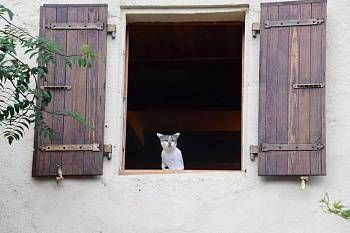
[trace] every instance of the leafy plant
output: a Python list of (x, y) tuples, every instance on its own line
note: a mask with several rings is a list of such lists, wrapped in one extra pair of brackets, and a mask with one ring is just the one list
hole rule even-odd
[(332, 203), (330, 203), (328, 192), (327, 194), (326, 192), (320, 202), (321, 204), (322, 202), (322, 206), (321, 206), (326, 212), (337, 215), (347, 220), (350, 220), (350, 209), (343, 205), (341, 201), (335, 201)]
[[(23, 28), (12, 23), (14, 14), (11, 10), (0, 4), (0, 26), (0, 44), (0, 126), (2, 129), (2, 133), (7, 139), (10, 145), (15, 140), (20, 140), (28, 129), (31, 124), (36, 123), (39, 127), (42, 136), (51, 136), (53, 131), (45, 122), (43, 114), (50, 114), (58, 117), (69, 116), (86, 126), (89, 126), (84, 117), (78, 113), (61, 110), (50, 109), (49, 105), (52, 99), (52, 95), (50, 91), (46, 89), (40, 88), (39, 83), (46, 80), (50, 65), (56, 63), (57, 59), (63, 59), (66, 66), (71, 67), (75, 65), (85, 68), (90, 67), (91, 61), (96, 55), (87, 44), (83, 46), (80, 54), (74, 55), (65, 55), (58, 44), (47, 39), (33, 36)], [(31, 66), (19, 57), (25, 58), (25, 55), (27, 60), (35, 59), (37, 65)], [(24, 55), (18, 56), (19, 51), (24, 51)]]

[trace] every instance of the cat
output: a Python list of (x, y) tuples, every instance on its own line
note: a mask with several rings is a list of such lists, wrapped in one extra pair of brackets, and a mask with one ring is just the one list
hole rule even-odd
[(158, 133), (157, 134), (157, 135), (160, 140), (161, 145), (163, 149), (161, 155), (162, 161), (161, 166), (162, 170), (167, 170), (165, 169), (174, 170), (184, 170), (184, 164), (182, 155), (181, 151), (177, 148), (177, 140), (181, 133), (177, 133), (172, 135), (165, 135)]

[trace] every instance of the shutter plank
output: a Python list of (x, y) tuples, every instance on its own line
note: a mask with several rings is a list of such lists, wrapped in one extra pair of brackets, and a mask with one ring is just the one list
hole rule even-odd
[[(322, 45), (323, 41), (322, 31), (324, 27), (323, 25), (317, 25), (311, 29), (311, 39), (313, 42), (311, 45), (311, 83), (320, 83), (324, 82), (323, 75), (323, 68), (322, 59), (315, 59), (322, 56)], [(322, 101), (317, 100), (322, 100), (324, 89), (314, 89), (310, 94), (310, 101), (313, 105), (310, 110), (310, 118), (315, 120), (310, 122), (310, 140), (315, 141), (322, 133), (322, 118), (323, 114)], [(318, 174), (322, 174), (322, 164), (323, 166), (322, 157), (322, 151), (311, 152), (310, 159), (311, 173)], [(312, 3), (312, 18), (321, 18), (326, 16), (323, 13), (323, 8), (324, 4), (320, 3)], [(322, 38), (320, 41), (319, 38)]]
[[(311, 143), (309, 135), (310, 129), (310, 89), (298, 89), (297, 94), (299, 99), (298, 104), (298, 118), (297, 139), (296, 143)], [(310, 83), (310, 47), (311, 43), (310, 36), (310, 27), (300, 27), (297, 28), (299, 36), (299, 44), (300, 50), (299, 57), (299, 74), (297, 82), (300, 83)], [(292, 166), (291, 174), (305, 174), (305, 175), (310, 173), (310, 152), (299, 151)], [(306, 19), (311, 18), (311, 4), (301, 4), (300, 7), (300, 19)]]
[[(289, 84), (288, 79), (289, 57), (289, 34), (290, 28), (286, 27), (279, 30), (278, 45), (278, 52), (280, 55), (278, 60), (276, 61), (278, 65), (277, 82), (278, 82), (277, 97), (278, 105), (276, 124), (277, 138), (276, 143), (288, 143), (288, 98)], [(286, 171), (288, 171), (288, 152), (276, 152), (277, 161), (276, 162), (276, 175), (286, 175)], [(279, 6), (279, 20), (289, 19), (290, 6), (284, 5)]]
[[(50, 161), (50, 157), (46, 156), (42, 151), (40, 151), (38, 147), (42, 144), (50, 144), (51, 140), (48, 138), (41, 138), (39, 128), (35, 125), (34, 153), (32, 174), (49, 175)], [(54, 39), (54, 35), (52, 31), (45, 31), (45, 24), (53, 22), (56, 22), (56, 8), (50, 8), (40, 7), (40, 36), (49, 39)], [(43, 113), (43, 118), (47, 123), (49, 127), (52, 127), (52, 121), (48, 113)], [(47, 75), (47, 79), (53, 80), (53, 73), (51, 72)], [(49, 70), (55, 70), (55, 65), (48, 65)], [(39, 79), (40, 85), (42, 85), (47, 80)], [(52, 103), (50, 103), (49, 108), (52, 108)]]
[[(323, 90), (321, 94), (321, 106), (322, 126), (321, 124), (322, 132), (321, 141), (325, 147), (322, 151), (322, 170), (321, 175), (326, 175), (326, 124), (325, 105), (326, 99), (325, 90)], [(324, 83), (326, 83), (326, 76), (325, 78), (326, 72), (326, 24), (322, 24), (322, 34), (320, 40), (321, 38), (322, 44), (322, 54), (321, 58), (322, 62), (322, 70), (321, 75), (323, 84)], [(322, 3), (322, 14), (325, 20), (327, 19), (327, 7), (326, 3)]]
[[(290, 78), (289, 76), (290, 81), (289, 104), (289, 112), (288, 135), (288, 143), (292, 144), (297, 143), (299, 120), (298, 122), (299, 105), (298, 90), (293, 88), (293, 84), (298, 83), (299, 69), (300, 60), (299, 37), (299, 29), (293, 26), (290, 33), (290, 52), (291, 56), (290, 63)], [(288, 174), (293, 174), (299, 162), (299, 152), (294, 151), (289, 153), (288, 164)], [(291, 18), (298, 19), (300, 18), (300, 5), (292, 5), (290, 10), (290, 14)]]
[[(91, 94), (87, 95), (85, 109), (86, 107), (86, 117), (89, 123), (92, 127), (96, 128), (97, 124), (97, 92), (93, 90), (97, 88), (98, 72), (98, 68), (96, 59), (93, 59), (93, 63), (91, 68), (87, 70), (86, 85), (87, 93)], [(94, 160), (95, 156), (95, 152), (86, 151), (84, 154), (84, 173), (97, 173), (98, 167), (95, 166), (95, 162)], [(87, 33), (87, 42), (90, 46), (93, 51), (98, 52), (98, 30), (88, 30)], [(93, 23), (98, 22), (98, 7), (88, 7), (88, 22)], [(93, 142), (97, 140), (96, 137), (96, 131), (90, 129), (86, 130), (85, 141), (89, 142)]]
[[(37, 161), (35, 169), (33, 167), (33, 174), (46, 175), (50, 175), (50, 169), (51, 157), (46, 156), (44, 152), (40, 151), (38, 147), (42, 144), (50, 144), (53, 142), (48, 138), (42, 138), (40, 135), (39, 130), (36, 126), (36, 131), (37, 143), (35, 146), (35, 153), (36, 157), (34, 157), (34, 161)], [(42, 7), (41, 10), (41, 16), (42, 22), (40, 31), (40, 35), (50, 40), (54, 40), (55, 36), (54, 32), (45, 30), (44, 25), (52, 22), (56, 22), (56, 8), (52, 8), (50, 7), (46, 8)], [(40, 80), (42, 85), (44, 81), (48, 81), (48, 85), (53, 85), (54, 77), (55, 65), (51, 64), (47, 67), (51, 72), (48, 73), (45, 80)], [(48, 127), (52, 128), (52, 116), (48, 113), (43, 113), (43, 117), (48, 126)], [(53, 109), (53, 103), (51, 102), (48, 107), (49, 109)], [(54, 161), (51, 163), (55, 163)]]
[[(74, 94), (76, 93), (75, 80), (78, 68), (75, 66), (70, 69), (66, 69), (66, 85), (67, 85), (72, 87), (70, 91), (65, 92), (65, 109), (72, 112), (76, 111), (74, 103)], [(74, 171), (73, 170), (74, 165), (79, 161), (79, 157), (82, 157), (83, 152), (72, 152), (68, 151), (62, 154), (62, 158), (63, 174), (67, 175), (75, 173), (82, 174), (82, 168), (81, 171), (75, 167)], [(64, 134), (63, 143), (68, 144), (72, 143), (77, 144), (79, 143), (74, 139), (78, 138), (77, 132), (75, 129), (75, 120), (68, 116), (65, 116), (64, 119), (65, 122), (64, 127)], [(77, 30), (71, 30), (67, 32), (67, 55), (73, 55), (78, 54), (77, 46), (76, 42), (78, 38), (78, 34)], [(78, 22), (78, 8), (68, 7), (67, 10), (67, 22)]]
[[(107, 56), (106, 52), (107, 44), (106, 29), (103, 31), (98, 31), (98, 52), (99, 58), (97, 61), (98, 70), (97, 87), (97, 110), (96, 137), (99, 142), (104, 142), (105, 114), (105, 100), (106, 78), (106, 64)], [(107, 26), (108, 10), (107, 5), (103, 7), (99, 7), (99, 21), (104, 22)], [(103, 153), (102, 156), (95, 157), (95, 164), (99, 169), (98, 173), (101, 174), (103, 173), (102, 167), (103, 165)]]
[[(265, 142), (266, 116), (266, 90), (267, 76), (266, 78), (267, 70), (267, 59), (260, 59), (259, 92), (259, 122), (258, 139), (259, 143), (261, 142)], [(260, 51), (260, 57), (268, 57), (268, 52), (267, 47), (268, 41), (267, 30), (263, 30), (263, 23), (261, 23)], [(259, 174), (266, 174), (266, 153), (262, 151), (259, 155), (258, 170)], [(261, 6), (261, 17), (260, 21), (263, 22), (268, 19), (268, 7)]]
[[(84, 116), (86, 116), (86, 98), (87, 94), (86, 89), (86, 79), (87, 71), (86, 69), (75, 66), (74, 88), (75, 87), (73, 99), (74, 105), (74, 110)], [(73, 174), (84, 174), (84, 152), (74, 152), (73, 169)], [(76, 132), (74, 140), (76, 144), (83, 144), (87, 143), (85, 140), (85, 136), (86, 128), (78, 122), (74, 121), (74, 127)], [(80, 55), (82, 46), (87, 43), (87, 30), (79, 30), (77, 37), (77, 46), (76, 51)], [(77, 23), (86, 23), (88, 20), (88, 7), (78, 7), (77, 12)]]
[[(277, 48), (278, 42), (278, 28), (272, 28), (269, 34), (268, 43), (268, 50), (269, 50), (267, 70), (267, 84), (266, 96), (266, 141), (269, 143), (276, 143), (277, 137), (277, 126), (276, 122), (277, 118), (277, 95), (276, 91), (278, 87), (277, 79), (278, 71), (278, 65), (276, 62), (275, 57), (278, 56)], [(277, 160), (276, 153), (272, 153), (268, 152), (270, 153), (266, 153), (266, 174), (271, 175), (276, 175), (277, 163), (276, 165)], [(278, 20), (278, 6), (273, 6), (268, 9), (269, 19), (272, 20)]]
[[(63, 117), (57, 116), (52, 118), (52, 130), (53, 128), (52, 144), (63, 144), (63, 132), (64, 124)], [(65, 66), (63, 56), (56, 56), (56, 61), (54, 77), (54, 81), (53, 85), (59, 85), (57, 86), (65, 85)], [(61, 167), (62, 161), (62, 152), (52, 152), (50, 158), (50, 166), (49, 175), (56, 175), (57, 173), (58, 167)], [(64, 108), (64, 91), (52, 91), (53, 100), (52, 98), (53, 108), (49, 110), (62, 111)], [(66, 30), (58, 30), (54, 32), (54, 38), (55, 42), (59, 45), (63, 53), (67, 52), (66, 51)], [(61, 23), (67, 23), (67, 8), (63, 7), (58, 7), (60, 8), (56, 8), (56, 22)]]

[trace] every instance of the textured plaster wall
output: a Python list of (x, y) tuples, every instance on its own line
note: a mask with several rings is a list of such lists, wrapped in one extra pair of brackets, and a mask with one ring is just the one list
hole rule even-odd
[(16, 23), (23, 25), (34, 34), (38, 33), (39, 6), (45, 3), (109, 3), (109, 23), (116, 23), (120, 32), (124, 30), (124, 12), (119, 6), (156, 5), (168, 6), (191, 5), (250, 4), (246, 19), (244, 101), (246, 107), (244, 113), (245, 126), (244, 143), (244, 163), (247, 173), (203, 173), (195, 174), (120, 176), (118, 172), (121, 151), (122, 103), (123, 32), (114, 40), (108, 39), (107, 75), (106, 142), (114, 145), (114, 158), (110, 161), (105, 161), (103, 177), (65, 179), (62, 185), (57, 186), (54, 179), (35, 179), (31, 177), (31, 171), (33, 140), (33, 129), (27, 134), (23, 141), (14, 143), (11, 147), (0, 137), (0, 233), (109, 233), (113, 232), (128, 233), (173, 233), (177, 232), (220, 233), (232, 232), (247, 233), (345, 233), (350, 231), (350, 224), (340, 218), (327, 215), (320, 210), (318, 201), (324, 192), (328, 191), (332, 197), (346, 200), (350, 205), (350, 180), (349, 176), (350, 164), (350, 105), (350, 81), (349, 77), (350, 65), (350, 2), (346, 0), (329, 0), (328, 8), (327, 51), (327, 154), (328, 176), (313, 178), (304, 191), (300, 190), (298, 180), (294, 178), (262, 178), (257, 176), (257, 162), (249, 161), (248, 146), (257, 143), (258, 93), (258, 70), (259, 36), (256, 40), (251, 37), (251, 23), (259, 20), (259, 7), (260, 1), (256, 0), (111, 0), (70, 0), (57, 1), (53, 0), (2, 0), (1, 3), (13, 9), (16, 14)]

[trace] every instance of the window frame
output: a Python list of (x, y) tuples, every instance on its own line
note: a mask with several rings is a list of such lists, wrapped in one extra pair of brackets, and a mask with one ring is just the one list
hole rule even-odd
[[(128, 175), (167, 174), (218, 173), (236, 173), (241, 174), (247, 172), (245, 159), (250, 156), (245, 156), (246, 152), (246, 134), (245, 127), (246, 121), (245, 119), (247, 107), (245, 106), (246, 100), (246, 93), (247, 86), (245, 82), (245, 47), (246, 43), (245, 38), (246, 19), (249, 7), (248, 5), (236, 5), (228, 6), (224, 5), (222, 6), (207, 6), (191, 8), (192, 7), (165, 8), (145, 8), (141, 7), (140, 10), (137, 6), (131, 7), (122, 7), (121, 41), (123, 42), (122, 47), (124, 58), (121, 65), (122, 69), (122, 112), (122, 132), (120, 145), (121, 147), (121, 156), (119, 170), (119, 175)], [(241, 87), (242, 91), (241, 102), (241, 170), (191, 170), (187, 169), (178, 171), (174, 170), (148, 169), (125, 169), (126, 135), (127, 106), (128, 68), (129, 35), (127, 27), (129, 23), (144, 23), (156, 21), (162, 23), (171, 23), (176, 22), (193, 23), (208, 22), (209, 20), (224, 21), (228, 21), (232, 22), (232, 19), (227, 16), (229, 15), (242, 14), (243, 11), (243, 17), (242, 22), (244, 26), (244, 29), (242, 33), (242, 78)], [(182, 14), (188, 16), (191, 20), (182, 21), (178, 14)], [(201, 14), (207, 14), (209, 19), (197, 16)], [(168, 16), (172, 13), (178, 15), (174, 18)]]

